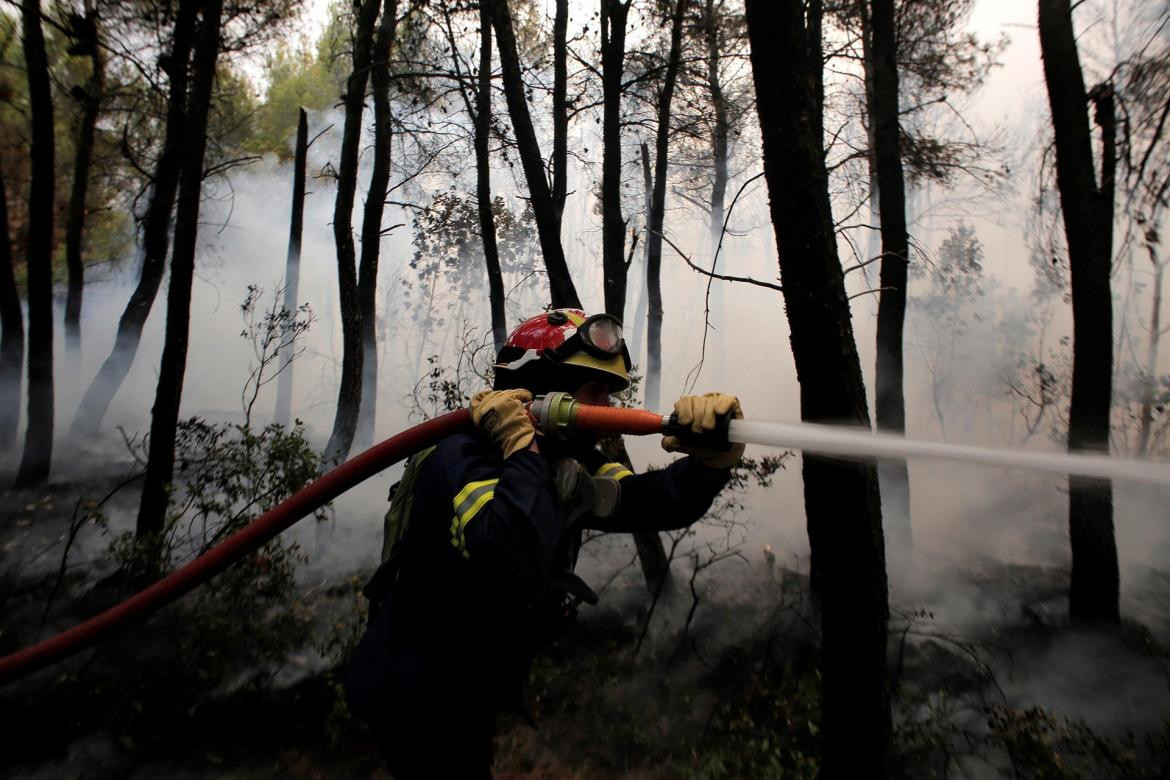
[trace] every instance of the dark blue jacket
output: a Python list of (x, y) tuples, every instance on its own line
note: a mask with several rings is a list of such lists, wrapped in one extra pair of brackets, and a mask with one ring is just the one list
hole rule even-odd
[(423, 462), (416, 481), (397, 582), (389, 599), (378, 608), (352, 659), (348, 688), (351, 708), (364, 718), (408, 717), (441, 719), (455, 709), (467, 717), (489, 717), (514, 698), (542, 638), (540, 626), (533, 625), (532, 606), (547, 588), (549, 576), (584, 528), (615, 532), (660, 531), (683, 528), (700, 519), (728, 479), (728, 471), (711, 469), (688, 456), (663, 469), (635, 475), (592, 450), (577, 456), (589, 473), (619, 477), (622, 495), (616, 512), (604, 520), (587, 515), (571, 529), (557, 500), (547, 457), (525, 450), (504, 460), (493, 442), (475, 433), (454, 435), (441, 442)]

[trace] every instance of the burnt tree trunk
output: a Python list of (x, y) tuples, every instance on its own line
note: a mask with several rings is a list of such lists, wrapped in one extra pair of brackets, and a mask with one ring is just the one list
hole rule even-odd
[(338, 185), (333, 218), (333, 229), (337, 260), (343, 345), (341, 379), (333, 428), (325, 453), (326, 463), (336, 464), (346, 460), (356, 432), (361, 399), (363, 350), (362, 345), (362, 330), (352, 217), (357, 180), (360, 134), (365, 94), (371, 65), (374, 28), (379, 5), (378, 0), (363, 0), (358, 6), (352, 56), (353, 68), (348, 78), (344, 97), (345, 116), (338, 169)]
[[(1069, 451), (1109, 452), (1113, 332), (1110, 283), (1115, 167), (1115, 123), (1112, 89), (1107, 83), (1086, 94), (1076, 43), (1069, 0), (1040, 0), (1038, 14), (1040, 41), (1055, 140), (1057, 181), (1069, 254), (1073, 323), (1073, 366), (1068, 441)], [(1072, 566), (1069, 606), (1071, 620), (1078, 625), (1115, 624), (1119, 622), (1119, 570), (1113, 524), (1112, 486), (1109, 480), (1069, 477), (1069, 519)], [(1095, 171), (1088, 107), (1089, 98), (1094, 99), (1095, 120), (1103, 134), (1099, 183)]]
[(53, 104), (38, 0), (23, 0), (21, 7), (24, 58), (27, 73), (31, 119), (31, 175), (26, 263), (27, 267), (28, 329), (28, 399), (27, 426), (23, 453), (16, 484), (23, 487), (48, 480), (51, 463), (54, 421), (52, 276), (52, 264), (55, 181)]
[[(307, 114), (303, 107), (299, 111), (294, 157), (294, 176), (289, 237), (283, 293), (283, 307), (290, 317), (294, 317), (298, 304), (301, 251), (303, 228), (308, 140)], [(281, 361), (289, 361), (279, 375), (274, 419), (279, 425), (287, 426), (292, 422), (291, 410), (295, 366), (290, 355), (280, 356)], [(290, 345), (290, 352), (296, 348)]]
[[(476, 191), (478, 214), (489, 286), (489, 298), (494, 346), (497, 354), (507, 339), (507, 329), (504, 288), (498, 248), (491, 190), (490, 161), (490, 139), (492, 114), (491, 69), (492, 57), (491, 15), (490, 4), (481, 2), (479, 10), (480, 18), (480, 49), (475, 98), (475, 118)], [(557, 146), (554, 142), (554, 158)]]
[(113, 398), (125, 379), (136, 356), (142, 333), (164, 275), (170, 224), (182, 159), (189, 62), (199, 4), (196, 0), (182, 0), (178, 7), (170, 54), (160, 59), (160, 67), (168, 75), (169, 87), (166, 125), (162, 151), (156, 163), (151, 197), (143, 227), (142, 264), (139, 280), (120, 319), (114, 346), (84, 394), (72, 424), (71, 434), (91, 437), (96, 434)]
[[(746, 15), (763, 148), (763, 157), (793, 353), (800, 387), (802, 421), (869, 427), (865, 393), (837, 247), (824, 157), (821, 13), (820, 0), (811, 0), (807, 8), (801, 0), (747, 0)], [(813, 561), (814, 591), (820, 597), (822, 609), (822, 777), (881, 777), (889, 775), (889, 748), (892, 726), (886, 674), (888, 603), (877, 474), (873, 462), (839, 460), (807, 455), (803, 457), (804, 498)]]
[[(603, 177), (602, 181), (603, 239), (603, 289), (606, 312), (622, 320), (626, 301), (627, 269), (625, 258), (625, 223), (621, 209), (621, 105), (627, 19), (630, 3), (617, 0), (601, 0), (601, 38), (603, 93)], [(640, 564), (650, 592), (656, 597), (669, 599), (675, 593), (669, 563), (661, 537), (652, 531), (633, 534)], [(609, 439), (608, 449), (613, 459), (629, 465), (630, 460), (620, 435)]]
[[(641, 267), (636, 278), (638, 282), (638, 295), (633, 316), (625, 329), (630, 335), (628, 343), (633, 361), (637, 364), (641, 359), (641, 352), (645, 334), (648, 306), (648, 294), (646, 276), (649, 241), (643, 242)], [(643, 177), (643, 217), (645, 226), (649, 226), (651, 222), (653, 181), (648, 146), (644, 141), (640, 146), (640, 165)]]
[[(711, 138), (711, 146), (713, 173), (710, 206), (710, 244), (712, 253), (718, 251), (725, 218), (725, 199), (728, 180), (728, 146), (730, 130), (727, 102), (720, 75), (721, 45), (719, 34), (720, 24), (714, 0), (707, 0), (703, 11), (704, 37), (706, 42), (708, 57), (706, 73), (714, 120)], [(721, 281), (709, 278), (710, 292), (710, 317), (716, 328), (724, 326), (725, 309), (724, 304), (725, 288)], [(718, 349), (708, 356), (714, 376), (722, 377), (726, 370), (725, 351)], [(713, 268), (715, 273), (724, 273), (724, 256), (720, 251)]]
[(2, 175), (0, 175), (0, 449), (7, 451), (14, 445), (20, 416), (21, 387), (24, 356), (24, 321), (19, 294), (15, 279), (14, 264), (9, 229), (6, 186)]
[(714, 119), (711, 142), (713, 173), (710, 207), (710, 230), (712, 249), (718, 244), (722, 233), (725, 198), (728, 179), (728, 144), (730, 128), (726, 98), (723, 91), (720, 73), (721, 53), (719, 35), (719, 24), (713, 0), (706, 0), (703, 17), (704, 33), (708, 56), (706, 73)]
[(136, 527), (136, 539), (144, 552), (147, 565), (160, 572), (167, 562), (161, 559), (162, 547), (161, 539), (168, 507), (169, 486), (173, 479), (175, 442), (185, 371), (189, 338), (190, 302), (197, 241), (208, 119), (220, 45), (220, 23), (223, 0), (207, 0), (203, 5), (192, 66), (193, 79), (186, 107), (186, 130), (184, 134), (170, 278), (168, 290), (165, 336), (149, 436), (149, 451)]
[(529, 193), (545, 266), (548, 274), (552, 304), (556, 307), (580, 308), (580, 300), (570, 275), (560, 239), (560, 225), (557, 207), (544, 172), (544, 164), (527, 103), (510, 11), (506, 0), (484, 0), (491, 3), (492, 21), (498, 43), (505, 96)]
[[(863, 259), (878, 257), (881, 251), (880, 210), (881, 194), (874, 155), (876, 145), (874, 137), (874, 123), (871, 118), (865, 127), (868, 150), (867, 168), (869, 188), (869, 225), (880, 227), (876, 230), (872, 229), (867, 231), (866, 249)], [(871, 101), (874, 87), (873, 81), (874, 73), (871, 64), (873, 58), (869, 0), (858, 0), (857, 7), (860, 18), (862, 31), (861, 40), (862, 47), (863, 81), (867, 104)], [(860, 272), (867, 283), (869, 272), (867, 267)], [(871, 300), (870, 296), (865, 296), (867, 303)]]
[(567, 142), (568, 120), (567, 93), (567, 46), (568, 0), (556, 0), (553, 28), (553, 55), (554, 77), (552, 98), (553, 106), (552, 196), (558, 236), (560, 236), (564, 208), (567, 198)]
[(73, 27), (76, 42), (69, 51), (77, 54), (86, 53), (90, 56), (92, 72), (85, 86), (74, 86), (73, 95), (82, 104), (82, 109), (75, 152), (72, 187), (67, 210), (65, 239), (68, 274), (68, 288), (64, 318), (66, 350), (75, 358), (80, 355), (81, 339), (80, 321), (84, 281), (84, 268), (82, 260), (84, 222), (86, 214), (86, 203), (97, 121), (102, 99), (104, 75), (104, 63), (97, 35), (97, 11), (87, 1), (84, 16), (76, 18)]
[(398, 0), (385, 0), (373, 51), (370, 77), (374, 109), (373, 163), (363, 214), (358, 285), (362, 343), (361, 401), (357, 432), (358, 439), (364, 447), (373, 443), (377, 397), (376, 292), (382, 230), (382, 222), (390, 174), (392, 134), (389, 59), (394, 40)]
[(622, 216), (621, 201), (622, 158), (621, 151), (621, 102), (626, 30), (629, 2), (623, 3), (618, 0), (602, 0), (600, 21), (601, 35), (603, 98), (602, 222), (603, 287), (605, 311), (621, 320), (624, 316), (627, 281), (627, 268), (625, 262), (625, 221)]
[(1158, 259), (1157, 252), (1158, 243), (1147, 235), (1147, 249), (1154, 272), (1154, 278), (1151, 286), (1153, 295), (1151, 303), (1150, 330), (1146, 359), (1146, 367), (1142, 393), (1142, 400), (1139, 417), (1139, 434), (1137, 446), (1137, 454), (1142, 457), (1148, 454), (1153, 422), (1153, 410), (1157, 393), (1157, 366), (1162, 330), (1161, 320), (1162, 292), (1167, 261)]
[(651, 208), (647, 244), (647, 283), (648, 297), (646, 382), (645, 401), (647, 408), (656, 409), (659, 403), (661, 380), (661, 332), (663, 316), (661, 289), (661, 263), (669, 148), (671, 107), (681, 55), (681, 36), (684, 0), (676, 0), (672, 14), (670, 47), (663, 85), (658, 98), (655, 149), (654, 186), (651, 198)]
[[(877, 430), (897, 435), (905, 435), (905, 412), (903, 350), (909, 252), (904, 179), (900, 148), (899, 105), (895, 0), (863, 0), (863, 32), (870, 40), (869, 57), (864, 64), (869, 72), (868, 107), (873, 138), (872, 159), (881, 196), (880, 221), (882, 256), (880, 263), (880, 287), (876, 331), (875, 414)], [(905, 459), (889, 459), (879, 463), (887, 543), (900, 557), (912, 548), (908, 471)], [(872, 13), (866, 13), (865, 1), (871, 2)]]

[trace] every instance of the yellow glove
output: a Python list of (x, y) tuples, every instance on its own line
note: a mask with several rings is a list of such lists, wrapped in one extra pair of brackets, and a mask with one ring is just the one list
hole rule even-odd
[(485, 390), (478, 393), (471, 399), (470, 410), (474, 424), (499, 446), (505, 459), (518, 451), (525, 450), (533, 443), (536, 432), (533, 422), (523, 404), (534, 399), (529, 391), (521, 389), (499, 391)]
[[(696, 434), (714, 430), (716, 426), (716, 417), (731, 413), (733, 419), (743, 419), (743, 414), (739, 400), (734, 396), (716, 392), (712, 392), (701, 396), (685, 396), (676, 401), (674, 408), (679, 424), (689, 426)], [(669, 452), (682, 452), (692, 455), (709, 467), (729, 470), (739, 463), (745, 448), (743, 443), (732, 443), (729, 450), (721, 451), (684, 444), (677, 436), (667, 436), (662, 439), (662, 448)]]

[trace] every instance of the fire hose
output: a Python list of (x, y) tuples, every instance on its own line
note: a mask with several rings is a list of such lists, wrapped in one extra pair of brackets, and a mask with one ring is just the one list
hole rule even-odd
[[(0, 658), (0, 685), (7, 684), (60, 661), (112, 635), (169, 604), (264, 545), (287, 528), (360, 483), (413, 454), (453, 434), (474, 429), (468, 409), (461, 409), (422, 423), (381, 442), (330, 471), (198, 557), (124, 601), (66, 631)], [(528, 408), (538, 428), (550, 435), (569, 430), (634, 435), (665, 433), (684, 434), (670, 417), (643, 410), (583, 405), (561, 392), (536, 398)], [(727, 425), (714, 435), (727, 443)]]
[[(1029, 452), (918, 440), (835, 425), (718, 419), (715, 430), (697, 436), (674, 417), (645, 410), (584, 405), (563, 392), (538, 397), (528, 406), (535, 425), (547, 435), (556, 436), (575, 431), (637, 435), (667, 434), (709, 449), (726, 449), (730, 442), (754, 443), (843, 458), (911, 458), (940, 459), (1109, 480), (1116, 479), (1170, 485), (1170, 463), (1120, 458), (1099, 454)], [(128, 599), (77, 626), (0, 659), (0, 686), (64, 659), (157, 611), (259, 548), (292, 525), (366, 479), (453, 434), (474, 429), (470, 414), (465, 408), (424, 422), (380, 443), (325, 474), (214, 547)]]

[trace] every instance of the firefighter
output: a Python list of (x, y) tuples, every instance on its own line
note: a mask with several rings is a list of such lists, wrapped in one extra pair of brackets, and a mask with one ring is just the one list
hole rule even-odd
[[(562, 635), (582, 602), (596, 603), (596, 595), (572, 572), (583, 529), (617, 532), (662, 531), (686, 527), (703, 516), (743, 453), (743, 444), (722, 451), (694, 449), (675, 437), (664, 437), (663, 449), (689, 453), (664, 469), (636, 475), (619, 463), (608, 462), (588, 437), (556, 439), (538, 434), (524, 404), (538, 394), (563, 390), (582, 403), (609, 405), (609, 395), (629, 386), (630, 359), (618, 320), (606, 314), (588, 317), (578, 309), (557, 309), (526, 320), (509, 337), (494, 366), (494, 388), (477, 394), (470, 403), (476, 432), (455, 435), (411, 459), (390, 507), (384, 562), (365, 591), (371, 602), (370, 623), (353, 655), (346, 685), (350, 711), (366, 721), (394, 777), (490, 778), (495, 716), (520, 702), (520, 689), (536, 653)], [(697, 432), (714, 429), (718, 415), (743, 416), (738, 400), (726, 394), (682, 397), (674, 406), (680, 422)]]

